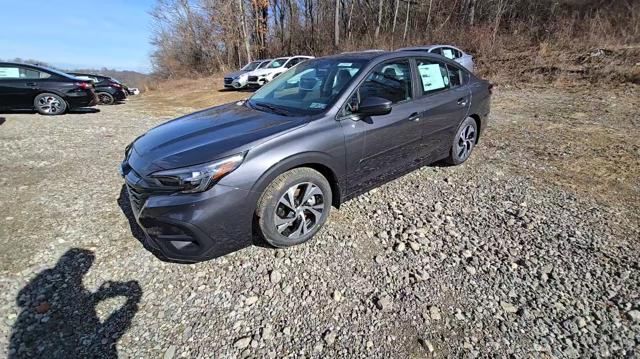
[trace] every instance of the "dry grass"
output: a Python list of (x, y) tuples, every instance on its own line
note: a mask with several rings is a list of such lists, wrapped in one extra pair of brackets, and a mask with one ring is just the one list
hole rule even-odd
[(196, 79), (175, 79), (155, 82), (152, 89), (150, 89), (130, 102), (133, 105), (139, 105), (141, 111), (154, 115), (167, 116), (177, 115), (197, 109), (205, 108), (224, 103), (236, 101), (249, 97), (252, 92), (236, 91), (231, 91), (223, 89), (223, 81), (222, 76), (213, 76)]

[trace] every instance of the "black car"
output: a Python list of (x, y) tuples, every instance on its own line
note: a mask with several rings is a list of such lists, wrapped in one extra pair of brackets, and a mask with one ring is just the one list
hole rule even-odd
[(331, 207), (426, 164), (442, 160), (454, 165), (460, 164), (469, 158), (487, 124), (490, 108), (491, 84), (477, 77), (452, 60), (425, 52), (366, 52), (344, 54), (306, 61), (277, 77), (246, 100), (207, 109), (168, 122), (152, 129), (127, 146), (120, 171), (124, 178), (134, 216), (146, 235), (146, 243), (162, 257), (178, 261), (194, 262), (222, 255), (251, 244), (254, 232), (275, 247), (285, 247), (305, 242), (318, 232), (327, 219)]
[(107, 76), (83, 73), (74, 73), (69, 74), (84, 80), (91, 80), (94, 84), (96, 93), (100, 104), (109, 105), (113, 104), (116, 102), (125, 100), (127, 98), (128, 94), (127, 88), (115, 79)]
[(11, 110), (34, 109), (42, 115), (57, 115), (65, 113), (67, 110), (75, 108), (93, 106), (97, 103), (97, 99), (92, 82), (84, 81), (62, 72), (45, 67), (18, 63), (0, 62), (0, 110)]

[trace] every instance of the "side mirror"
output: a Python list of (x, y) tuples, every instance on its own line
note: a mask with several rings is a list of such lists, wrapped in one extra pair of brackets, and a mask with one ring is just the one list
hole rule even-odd
[(379, 97), (372, 96), (374, 97), (368, 97), (362, 100), (358, 106), (357, 114), (369, 116), (376, 116), (385, 115), (390, 113), (392, 109), (392, 101)]

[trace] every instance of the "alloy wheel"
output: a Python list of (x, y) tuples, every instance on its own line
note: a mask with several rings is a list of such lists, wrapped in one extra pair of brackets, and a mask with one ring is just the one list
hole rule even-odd
[(102, 94), (98, 96), (99, 98), (100, 103), (105, 104), (112, 102), (110, 96)]
[(42, 96), (38, 101), (38, 107), (42, 112), (51, 114), (55, 114), (61, 112), (62, 105), (59, 99), (53, 96)]
[(313, 183), (309, 182), (303, 182), (295, 185), (291, 187), (282, 195), (277, 204), (275, 209), (274, 224), (278, 233), (288, 238), (295, 239), (305, 235), (313, 230), (321, 221), (324, 215), (324, 195), (320, 187)]
[(459, 136), (456, 147), (456, 152), (460, 160), (464, 160), (469, 157), (475, 143), (476, 139), (476, 131), (474, 127), (470, 124), (462, 129)]

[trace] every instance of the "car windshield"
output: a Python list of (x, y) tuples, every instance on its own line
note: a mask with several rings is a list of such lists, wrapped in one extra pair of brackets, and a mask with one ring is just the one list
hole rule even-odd
[(264, 61), (256, 68), (259, 69), (264, 68), (271, 63), (272, 60), (266, 60), (268, 61)]
[(261, 63), (261, 61), (253, 61), (243, 67), (242, 70), (249, 71), (255, 70)]
[(361, 59), (317, 59), (301, 63), (277, 77), (259, 90), (249, 99), (248, 105), (257, 109), (285, 114), (313, 114), (323, 112), (332, 105), (369, 61)]
[(289, 58), (280, 58), (273, 60), (271, 63), (264, 67), (267, 68), (277, 68), (281, 67), (285, 64), (288, 59)]

